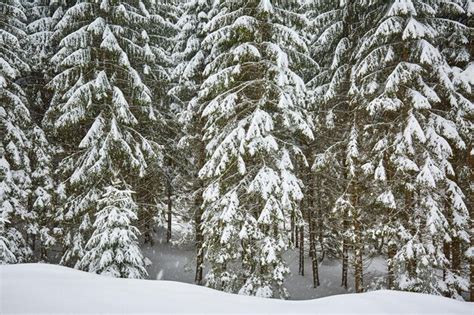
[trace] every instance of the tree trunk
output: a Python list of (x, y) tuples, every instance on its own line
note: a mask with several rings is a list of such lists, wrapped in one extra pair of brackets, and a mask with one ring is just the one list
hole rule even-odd
[(313, 287), (315, 288), (319, 286), (320, 284), (319, 276), (318, 263), (318, 258), (316, 250), (316, 245), (314, 237), (315, 232), (314, 230), (315, 226), (312, 216), (310, 216), (309, 221), (310, 246), (309, 251), (312, 265), (313, 283)]
[[(469, 259), (470, 261), (470, 301), (474, 303), (474, 257), (471, 256)], [(471, 248), (474, 247), (474, 232), (471, 231), (474, 231), (474, 212), (471, 208), (470, 213), (471, 218), (470, 227), (470, 232), (471, 230), (470, 239), (470, 244)], [(471, 253), (472, 255), (472, 251), (471, 249)]]
[(290, 241), (291, 242), (290, 247), (291, 249), (294, 245), (295, 247), (295, 224), (294, 211), (291, 215), (290, 224), (291, 224)]
[(396, 253), (396, 247), (394, 244), (390, 244), (389, 242), (388, 249), (388, 254), (387, 252), (388, 257), (387, 261), (388, 275), (388, 288), (392, 290), (394, 289), (394, 265), (393, 260)]
[(451, 251), (451, 264), (452, 270), (455, 274), (459, 275), (460, 274), (461, 266), (461, 254), (462, 256), (461, 247), (461, 243), (459, 238), (458, 237), (454, 237), (452, 238)]
[(296, 223), (295, 221), (294, 225), (295, 223), (294, 235), (295, 243), (295, 247), (298, 248), (299, 248), (299, 228), (297, 224)]
[(356, 293), (364, 292), (363, 283), (363, 247), (361, 234), (361, 230), (359, 218), (354, 220), (355, 236), (355, 242), (354, 247), (355, 263), (354, 269), (355, 283), (355, 289)]
[(168, 244), (171, 241), (172, 233), (172, 190), (171, 179), (169, 179), (167, 186), (167, 236), (166, 240)]
[[(412, 192), (408, 191), (410, 190), (405, 190), (405, 215), (407, 216), (407, 220), (406, 221), (408, 222), (409, 215), (411, 210), (413, 199)], [(409, 276), (413, 278), (416, 277), (416, 258), (412, 258), (407, 260), (406, 265), (407, 272)], [(413, 226), (409, 226), (410, 231), (411, 235), (415, 235), (416, 233), (416, 228)]]
[[(195, 228), (196, 257), (196, 263), (195, 284), (202, 285), (203, 276), (203, 272), (204, 256), (203, 248), (204, 237), (202, 231), (202, 216), (203, 208), (202, 210), (203, 199), (202, 194), (204, 183), (199, 179), (197, 179), (198, 188), (196, 192), (194, 220)], [(201, 143), (199, 146), (199, 150), (198, 163), (200, 169), (204, 163), (205, 154), (204, 147)]]
[[(348, 241), (345, 235), (343, 234), (342, 239), (343, 237), (342, 244), (342, 277), (341, 286), (342, 286), (347, 289), (348, 287), (348, 245), (349, 247)], [(343, 219), (343, 232), (347, 231), (348, 227), (347, 216), (347, 210), (344, 210)]]
[[(321, 197), (319, 191), (316, 191), (317, 197), (316, 214), (316, 218), (314, 224), (316, 232), (318, 237), (318, 241), (321, 249), (321, 261), (324, 259), (326, 251), (326, 246), (324, 240), (324, 233), (323, 235), (324, 227), (322, 213), (322, 206)], [(315, 237), (315, 248), (316, 246), (316, 235)]]
[[(467, 190), (466, 206), (468, 207), (470, 216), (470, 247), (474, 249), (474, 212), (472, 200), (473, 192), (471, 187), (468, 187)], [(473, 256), (469, 257), (470, 271), (470, 302), (474, 302), (474, 254), (471, 249), (471, 253)], [(471, 171), (469, 176), (469, 182), (472, 183), (474, 182), (474, 172), (471, 172), (474, 168), (474, 160), (473, 155), (471, 155), (472, 149), (473, 151), (472, 145), (469, 145), (466, 152), (466, 156), (467, 163), (466, 163)]]
[(354, 208), (353, 221), (354, 231), (355, 235), (353, 249), (354, 247), (354, 257), (355, 255), (354, 264), (355, 288), (356, 293), (360, 293), (364, 291), (363, 284), (363, 249), (362, 236), (361, 219), (358, 202), (359, 200), (358, 192), (356, 187), (356, 183), (353, 184), (352, 203)]
[(315, 197), (317, 193), (316, 178), (315, 174), (309, 174), (312, 178), (312, 186), (310, 189), (311, 203), (308, 204), (313, 207), (308, 208), (308, 216), (309, 238), (309, 252), (312, 264), (313, 284), (314, 289), (320, 285), (319, 276), (318, 263), (318, 259), (316, 249), (316, 223), (314, 219), (315, 206), (317, 206)]
[[(153, 229), (152, 225), (151, 225), (148, 220), (147, 223), (144, 224), (144, 231), (145, 229), (144, 238), (144, 243), (147, 244), (147, 243), (151, 245), (149, 246), (154, 246), (154, 239), (152, 235)], [(148, 219), (147, 217), (146, 219)]]
[(299, 246), (299, 274), (303, 276), (304, 276), (304, 225), (301, 225), (299, 228), (299, 239), (300, 237)]
[[(203, 236), (201, 227), (202, 207), (201, 209), (202, 202), (196, 201), (197, 205), (195, 214), (194, 218), (195, 224), (195, 231), (196, 235), (195, 239), (196, 243), (196, 264), (195, 283), (202, 286), (203, 275), (203, 271), (204, 255), (202, 245), (203, 247)], [(203, 199), (202, 198), (195, 198), (197, 199)]]

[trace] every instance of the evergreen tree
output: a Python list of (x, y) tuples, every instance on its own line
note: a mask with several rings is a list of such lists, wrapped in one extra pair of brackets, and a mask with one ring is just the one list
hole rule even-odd
[[(286, 25), (296, 25), (300, 16), (268, 1), (243, 0), (239, 1), (219, 1), (215, 4), (216, 14), (208, 24), (209, 35), (201, 43), (210, 52), (204, 73), (205, 79), (198, 96), (204, 107), (202, 114), (205, 120), (204, 137), (206, 144), (206, 162), (200, 172), (200, 177), (206, 181), (204, 193), (203, 231), (206, 257), (210, 264), (210, 271), (207, 277), (207, 284), (212, 287), (248, 295), (286, 297), (287, 293), (282, 284), (288, 270), (282, 258), (287, 242), (286, 220), (292, 213), (301, 221), (299, 202), (303, 198), (301, 180), (295, 176), (296, 157), (305, 158), (295, 142), (300, 135), (312, 140), (311, 124), (306, 119), (304, 106), (305, 86), (302, 78), (293, 71), (293, 67), (307, 52), (306, 44), (299, 34)], [(238, 261), (243, 266), (237, 267)]]
[[(166, 225), (166, 219), (170, 218), (167, 223), (171, 222), (171, 213), (175, 193), (173, 179), (175, 177), (173, 163), (178, 155), (174, 149), (177, 130), (176, 123), (176, 108), (172, 104), (167, 94), (170, 87), (170, 73), (174, 65), (171, 56), (171, 51), (174, 45), (175, 24), (179, 10), (173, 1), (149, 1), (144, 11), (144, 15), (147, 21), (147, 25), (143, 26), (142, 35), (146, 42), (144, 47), (146, 54), (147, 62), (141, 71), (145, 85), (150, 88), (153, 106), (156, 110), (156, 119), (148, 122), (142, 121), (141, 126), (142, 132), (147, 135), (149, 139), (162, 144), (164, 153), (163, 160), (149, 164), (149, 172), (138, 181), (134, 186), (137, 196), (137, 200), (141, 205), (138, 215), (140, 224), (143, 231), (145, 242), (153, 246), (155, 229), (157, 225)], [(169, 229), (168, 241), (171, 237), (171, 229)]]
[(342, 270), (341, 285), (347, 288), (348, 282), (350, 249), (354, 251), (354, 264), (356, 283), (356, 291), (362, 291), (362, 256), (365, 243), (362, 239), (362, 222), (369, 224), (359, 201), (364, 180), (361, 168), (365, 155), (360, 143), (360, 135), (363, 129), (363, 114), (351, 81), (354, 66), (356, 62), (354, 57), (361, 33), (361, 10), (365, 10), (363, 1), (307, 1), (307, 17), (312, 21), (308, 29), (313, 58), (318, 61), (320, 68), (317, 74), (308, 84), (311, 94), (310, 102), (313, 106), (317, 137), (312, 146), (315, 194), (317, 211), (318, 229), (320, 231), (319, 242), (324, 256), (327, 252), (331, 258), (337, 257), (342, 259)]
[(16, 258), (15, 256), (10, 249), (12, 247), (9, 240), (4, 236), (5, 234), (5, 224), (10, 222), (5, 219), (2, 217), (0, 217), (0, 264), (16, 263)]
[(24, 78), (25, 84), (25, 88), (29, 101), (29, 106), (32, 117), (35, 122), (40, 125), (44, 115), (49, 106), (51, 95), (50, 91), (45, 87), (53, 72), (53, 67), (49, 62), (58, 45), (52, 41), (52, 35), (56, 24), (62, 16), (64, 10), (67, 6), (67, 0), (34, 0), (25, 2), (27, 21), (26, 31), (28, 35), (26, 49), (29, 57), (27, 61), (30, 67), (28, 75)]
[(452, 83), (449, 89), (442, 89), (440, 95), (444, 110), (451, 121), (451, 127), (456, 128), (465, 145), (459, 145), (449, 139), (453, 152), (450, 161), (453, 168), (453, 173), (449, 174), (445, 189), (445, 213), (449, 226), (449, 238), (445, 239), (444, 249), (445, 255), (450, 261), (444, 270), (443, 277), (447, 284), (446, 295), (462, 299), (461, 295), (462, 291), (467, 291), (468, 282), (466, 274), (463, 250), (470, 243), (469, 230), (469, 196), (473, 194), (470, 185), (470, 173), (469, 158), (474, 128), (473, 120), (474, 116), (473, 95), (472, 69), (474, 69), (472, 61), (472, 47), (469, 51), (469, 41), (472, 24), (468, 25), (469, 19), (473, 12), (472, 1), (455, 0), (442, 2), (439, 7), (438, 16), (443, 19), (439, 29), (442, 39), (440, 47), (441, 52), (446, 59), (449, 68), (447, 72)]
[(406, 0), (374, 3), (373, 11), (379, 12), (379, 18), (364, 18), (368, 25), (356, 56), (357, 62), (353, 78), (360, 102), (364, 103), (373, 121), (365, 126), (364, 142), (371, 154), (371, 162), (365, 164), (365, 170), (381, 183), (377, 185), (381, 190), (376, 200), (389, 209), (398, 209), (397, 215), (392, 211), (386, 211), (390, 218), (387, 224), (393, 231), (391, 238), (396, 247), (393, 257), (389, 257), (389, 265), (394, 275), (394, 286), (402, 290), (446, 294), (450, 285), (439, 276), (439, 271), (449, 264), (442, 248), (443, 240), (449, 237), (444, 201), (445, 187), (453, 184), (448, 177), (454, 173), (450, 162), (452, 151), (448, 139), (460, 147), (464, 145), (453, 122), (448, 119), (447, 112), (441, 105), (440, 90), (451, 91), (452, 87), (445, 61), (434, 42), (443, 20), (436, 17), (439, 7), (436, 2)]
[(44, 120), (45, 124), (54, 135), (55, 139), (64, 149), (64, 156), (59, 167), (63, 177), (67, 182), (66, 192), (68, 200), (58, 218), (63, 226), (68, 226), (65, 236), (65, 252), (61, 263), (74, 265), (84, 254), (84, 245), (90, 234), (91, 224), (90, 220), (104, 187), (109, 186), (112, 173), (119, 173), (127, 183), (134, 184), (141, 177), (145, 176), (149, 170), (149, 163), (160, 163), (161, 147), (155, 142), (148, 139), (143, 133), (150, 122), (158, 119), (157, 110), (153, 105), (151, 92), (142, 79), (141, 73), (151, 61), (152, 55), (148, 48), (148, 35), (141, 30), (149, 28), (146, 4), (141, 1), (104, 1), (80, 1), (66, 11), (56, 26), (53, 40), (58, 41), (60, 50), (52, 57), (52, 63), (57, 65), (57, 74), (48, 85), (54, 92), (51, 106)]
[(189, 212), (189, 221), (193, 225), (196, 247), (196, 269), (195, 282), (201, 285), (203, 278), (203, 253), (202, 249), (203, 237), (201, 227), (203, 183), (199, 178), (198, 173), (204, 164), (205, 150), (202, 140), (203, 121), (202, 116), (202, 108), (197, 99), (198, 93), (203, 81), (203, 73), (208, 53), (202, 46), (202, 42), (207, 34), (205, 26), (213, 14), (211, 0), (192, 0), (183, 5), (183, 14), (176, 24), (178, 31), (175, 48), (173, 52), (173, 58), (176, 66), (172, 74), (174, 85), (169, 93), (174, 101), (181, 110), (179, 121), (182, 129), (179, 147), (186, 157), (179, 170), (184, 182), (180, 194), (186, 195)]
[(0, 40), (1, 44), (0, 49), (0, 133), (2, 134), (0, 142), (0, 214), (3, 233), (2, 238), (3, 247), (8, 249), (2, 251), (1, 261), (12, 261), (23, 262), (30, 258), (31, 251), (26, 238), (26, 224), (33, 219), (28, 207), (28, 197), (31, 185), (29, 152), (31, 145), (28, 136), (28, 131), (31, 125), (31, 120), (27, 105), (27, 100), (19, 81), (24, 74), (29, 70), (25, 55), (24, 46), (27, 36), (25, 29), (26, 16), (21, 2), (16, 0), (9, 0), (0, 2)]
[(93, 225), (94, 231), (86, 246), (86, 252), (79, 263), (79, 267), (88, 271), (104, 275), (115, 277), (140, 279), (146, 277), (147, 273), (144, 266), (144, 259), (139, 248), (138, 239), (139, 232), (137, 228), (131, 224), (138, 218), (136, 214), (138, 207), (132, 197), (133, 192), (127, 189), (122, 189), (117, 181), (113, 181), (112, 186), (108, 186), (104, 188), (104, 193), (97, 203), (97, 207), (96, 219)]
[(55, 180), (52, 168), (53, 167), (52, 158), (55, 153), (54, 147), (49, 142), (43, 130), (39, 126), (34, 126), (30, 136), (32, 148), (31, 152), (31, 166), (32, 170), (31, 177), (32, 185), (29, 200), (29, 206), (31, 213), (32, 219), (28, 226), (27, 231), (31, 238), (32, 243), (31, 245), (32, 249), (38, 252), (39, 259), (43, 261), (47, 261), (47, 249), (56, 244), (56, 235), (54, 235), (55, 221), (55, 214), (58, 198), (56, 192), (57, 184)]

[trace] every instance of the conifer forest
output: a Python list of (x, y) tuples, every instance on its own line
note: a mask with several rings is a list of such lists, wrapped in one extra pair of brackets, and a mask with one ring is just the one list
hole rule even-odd
[[(187, 248), (191, 254), (188, 268), (194, 283), (230, 293), (282, 299), (293, 298), (285, 283), (291, 273), (310, 279), (311, 287), (291, 283), (297, 290), (323, 290), (327, 263), (337, 264), (337, 287), (357, 293), (381, 289), (418, 292), (474, 302), (474, 127), (474, 0), (21, 0), (0, 0), (0, 264), (49, 263), (116, 278), (157, 279), (150, 271), (151, 262), (159, 271), (162, 265), (150, 253)], [(375, 277), (370, 262), (376, 258), (384, 267)]]

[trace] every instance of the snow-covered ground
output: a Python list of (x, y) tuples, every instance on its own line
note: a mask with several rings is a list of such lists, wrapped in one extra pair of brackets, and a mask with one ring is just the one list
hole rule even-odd
[[(298, 252), (294, 250), (290, 250), (285, 253), (284, 258), (292, 273), (287, 276), (284, 284), (288, 291), (292, 300), (303, 300), (353, 292), (353, 277), (351, 276), (349, 280), (349, 286), (347, 290), (341, 286), (341, 266), (340, 261), (330, 260), (326, 259), (319, 264), (320, 284), (319, 288), (313, 288), (311, 262), (309, 258), (305, 255), (305, 276), (298, 275)], [(158, 234), (156, 238), (157, 242), (152, 246), (146, 245), (142, 247), (142, 253), (153, 263), (146, 268), (149, 274), (149, 279), (170, 280), (194, 284), (195, 266), (195, 251), (193, 247), (189, 245), (173, 246), (169, 244), (163, 243), (163, 238)], [(382, 275), (386, 273), (386, 266), (384, 258), (375, 258), (371, 260), (367, 260), (364, 266), (366, 271), (364, 275), (364, 280), (366, 284), (370, 284), (376, 276)]]
[(135, 280), (110, 278), (55, 265), (39, 264), (0, 265), (0, 314), (23, 313), (172, 313), (263, 313), (269, 314), (282, 313), (305, 313), (396, 314), (473, 314), (474, 308), (472, 303), (458, 301), (441, 297), (403, 292), (389, 291), (378, 291), (360, 294), (347, 294), (306, 301), (288, 301), (268, 299), (229, 294), (198, 286), (170, 281)]

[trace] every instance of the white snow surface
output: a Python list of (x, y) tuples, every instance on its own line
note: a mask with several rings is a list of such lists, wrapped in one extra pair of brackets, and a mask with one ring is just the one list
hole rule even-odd
[(55, 265), (41, 264), (0, 265), (0, 314), (25, 313), (138, 313), (217, 313), (221, 314), (238, 313), (305, 313), (322, 314), (326, 313), (369, 314), (473, 314), (474, 304), (431, 295), (391, 291), (376, 291), (360, 294), (346, 294), (305, 301), (289, 301), (259, 298), (225, 293), (194, 285), (162, 280), (139, 280), (110, 278)]

